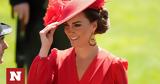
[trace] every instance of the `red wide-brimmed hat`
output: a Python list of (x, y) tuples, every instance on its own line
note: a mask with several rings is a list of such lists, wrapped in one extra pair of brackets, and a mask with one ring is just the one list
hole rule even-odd
[(52, 23), (56, 22), (60, 23), (57, 25), (59, 25), (65, 22), (73, 17), (87, 8), (90, 8), (98, 10), (102, 8), (104, 5), (104, 0), (49, 0), (49, 2), (46, 14), (44, 18), (44, 23), (46, 26)]

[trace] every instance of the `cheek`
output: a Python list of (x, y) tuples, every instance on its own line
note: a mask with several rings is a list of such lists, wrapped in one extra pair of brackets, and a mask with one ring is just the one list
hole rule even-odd
[(1, 44), (0, 45), (0, 53), (4, 52), (3, 51), (2, 52), (3, 48)]
[(93, 30), (90, 26), (88, 26), (84, 27), (85, 28), (81, 31), (84, 33), (81, 33), (87, 37), (88, 36), (90, 36), (90, 34), (91, 34)]
[(65, 28), (64, 31), (68, 38), (68, 33), (69, 33)]
[(83, 40), (88, 42), (89, 37), (90, 39), (91, 31), (88, 29), (84, 29), (86, 30), (81, 31), (79, 34), (81, 38), (82, 40), (83, 38)]
[(82, 40), (80, 41), (84, 40), (88, 41), (89, 38), (92, 32), (92, 28), (89, 27), (91, 26), (83, 26), (78, 29), (70, 30), (72, 29), (64, 29), (65, 34), (69, 37), (69, 36), (73, 34), (73, 32), (78, 36), (81, 38), (78, 40)]

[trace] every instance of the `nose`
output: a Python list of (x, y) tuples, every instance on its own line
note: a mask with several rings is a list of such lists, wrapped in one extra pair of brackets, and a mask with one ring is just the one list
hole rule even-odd
[(7, 45), (6, 41), (4, 41), (3, 48), (3, 49), (7, 49), (8, 47), (8, 43)]
[(72, 33), (75, 32), (74, 28), (71, 27), (73, 26), (66, 28), (65, 29), (68, 33)]

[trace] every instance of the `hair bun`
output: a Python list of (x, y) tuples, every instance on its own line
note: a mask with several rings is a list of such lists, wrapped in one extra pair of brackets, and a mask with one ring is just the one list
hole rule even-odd
[(98, 22), (98, 28), (96, 29), (96, 33), (99, 34), (105, 33), (108, 29), (109, 28), (108, 17), (108, 11), (103, 9), (100, 9), (99, 12), (100, 18)]

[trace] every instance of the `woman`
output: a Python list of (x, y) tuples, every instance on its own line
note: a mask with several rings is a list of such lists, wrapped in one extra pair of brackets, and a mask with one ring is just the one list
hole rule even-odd
[[(127, 79), (126, 71), (127, 69), (127, 61), (125, 61), (119, 58), (114, 56), (110, 53), (98, 47), (97, 43), (96, 45), (95, 35), (105, 33), (108, 28), (108, 12), (101, 7), (104, 5), (104, 0), (74, 0), (62, 2), (65, 7), (61, 10), (61, 15), (57, 16), (55, 16), (59, 14), (50, 14), (48, 13), (53, 13), (50, 9), (54, 10), (54, 8), (59, 7), (61, 6), (58, 5), (63, 5), (59, 3), (59, 2), (55, 4), (55, 2), (51, 0), (50, 0), (46, 16), (45, 17), (45, 23), (50, 25), (47, 26), (47, 27), (40, 31), (41, 43), (42, 43), (40, 51), (38, 55), (33, 62), (30, 69), (28, 80), (28, 84), (128, 84)], [(70, 40), (72, 46), (73, 47), (63, 51), (61, 51), (53, 48), (49, 56), (48, 55), (49, 50), (51, 45), (54, 40), (55, 39), (52, 39), (55, 30), (58, 25), (63, 25), (65, 29), (64, 29), (66, 34)], [(47, 17), (51, 18), (53, 19), (48, 20)], [(55, 20), (55, 17), (59, 18)]]

